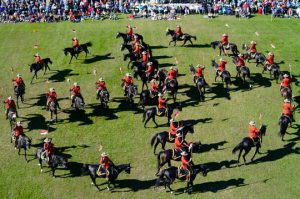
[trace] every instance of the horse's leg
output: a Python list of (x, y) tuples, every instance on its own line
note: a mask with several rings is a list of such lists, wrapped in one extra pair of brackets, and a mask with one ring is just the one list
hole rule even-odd
[(242, 153), (243, 149), (241, 148), (239, 152), (238, 158), (237, 160), (237, 164), (239, 167), (240, 157)]
[(97, 184), (96, 183), (96, 178), (94, 176), (90, 175), (92, 182), (91, 184), (95, 186), (96, 187), (99, 192), (100, 190)]
[(169, 43), (169, 47), (172, 42), (172, 39)]
[(70, 65), (73, 58), (74, 54), (73, 56), (72, 54), (69, 62)]
[(25, 160), (28, 164), (29, 160), (28, 162), (27, 157), (26, 149), (24, 149), (24, 154)]
[(258, 152), (259, 150), (259, 146), (257, 144), (255, 152), (252, 158), (251, 157), (251, 161), (252, 163), (255, 156)]
[(52, 176), (53, 177), (55, 178), (55, 167), (53, 166), (51, 166)]
[(20, 155), (20, 152), (21, 148), (19, 148), (18, 151), (18, 155)]
[(193, 43), (191, 39), (189, 39), (190, 42), (193, 46)]
[(158, 125), (155, 120), (155, 116), (153, 116), (152, 119), (156, 126), (157, 129)]
[(144, 124), (144, 128), (146, 128), (146, 124), (148, 123), (151, 118), (152, 117), (147, 114), (147, 118)]
[(154, 146), (154, 154), (156, 154), (156, 149), (159, 143), (159, 142), (156, 138), (156, 142)]
[(246, 157), (245, 159), (246, 156), (249, 152), (251, 148), (247, 148), (246, 150), (245, 148), (245, 153), (243, 155), (244, 164), (246, 165)]
[(42, 160), (40, 156), (39, 161), (39, 163), (41, 171), (42, 173), (43, 171)]

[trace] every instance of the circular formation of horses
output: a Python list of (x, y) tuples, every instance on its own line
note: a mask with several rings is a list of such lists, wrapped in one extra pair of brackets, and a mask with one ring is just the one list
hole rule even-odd
[[(129, 107), (142, 106), (142, 124), (146, 129), (152, 121), (156, 127), (160, 126), (156, 121), (156, 117), (164, 117), (170, 129), (154, 134), (149, 144), (153, 147), (153, 152), (157, 162), (157, 170), (152, 172), (157, 176), (155, 186), (162, 185), (172, 193), (171, 185), (176, 179), (186, 181), (185, 191), (192, 193), (195, 178), (200, 173), (204, 176), (208, 175), (210, 169), (204, 164), (193, 163), (192, 156), (202, 152), (203, 143), (199, 141), (186, 141), (187, 136), (194, 133), (194, 123), (176, 120), (179, 111), (184, 111), (183, 105), (177, 98), (179, 87), (178, 77), (180, 77), (180, 72), (174, 65), (168, 70), (161, 68), (158, 61), (152, 55), (151, 45), (147, 44), (143, 36), (134, 32), (135, 27), (128, 26), (128, 33), (117, 32), (116, 39), (122, 38), (120, 48), (124, 61), (129, 60), (127, 66), (131, 73), (126, 73), (122, 80), (122, 87), (124, 91), (124, 97)], [(236, 78), (240, 78), (250, 91), (254, 82), (251, 78), (250, 68), (245, 65), (252, 61), (257, 66), (262, 66), (262, 73), (268, 71), (271, 79), (281, 82), (280, 91), (284, 101), (283, 110), (278, 122), (280, 136), (283, 141), (289, 124), (293, 122), (292, 89), (292, 75), (280, 71), (279, 64), (274, 62), (274, 54), (270, 52), (267, 56), (256, 50), (256, 44), (253, 40), (250, 45), (242, 44), (244, 52), (240, 52), (236, 44), (228, 42), (228, 35), (224, 34), (221, 40), (211, 42), (211, 47), (219, 50), (219, 56), (224, 55), (227, 59), (211, 60), (211, 67), (215, 69), (215, 82), (219, 77), (224, 84), (224, 90), (229, 93), (232, 76), (226, 68), (227, 60), (232, 58), (232, 62), (236, 67)], [(16, 97), (16, 105), (11, 96), (6, 100), (7, 108), (7, 118), (10, 124), (11, 136), (11, 141), (21, 155), (19, 150), (24, 149), (24, 158), (28, 162), (26, 151), (31, 147), (31, 139), (23, 133), (22, 123), (18, 121), (19, 103), (19, 97), (24, 103), (25, 85), (20, 73), (16, 79), (14, 90)], [(82, 172), (88, 173), (94, 186), (100, 191), (95, 178), (105, 178), (108, 184), (107, 189), (112, 190), (119, 174), (123, 171), (130, 174), (132, 166), (128, 164), (115, 165), (109, 158), (107, 153), (103, 152), (100, 159), (100, 164), (85, 164), (81, 166)], [(249, 121), (249, 137), (245, 137), (233, 148), (232, 153), (238, 152), (237, 165), (240, 166), (240, 157), (242, 156), (245, 165), (247, 163), (246, 156), (254, 146), (255, 152), (250, 161), (253, 161), (261, 146), (263, 138), (267, 131), (267, 125), (263, 124), (257, 129), (254, 121)], [(35, 157), (39, 162), (41, 172), (43, 172), (43, 164), (48, 165), (51, 170), (51, 175), (55, 176), (56, 167), (68, 168), (68, 159), (61, 155), (55, 154), (51, 138), (45, 138), (44, 148), (37, 148)], [(191, 79), (199, 93), (199, 101), (205, 103), (206, 92), (212, 92), (213, 88), (205, 79), (204, 72), (205, 66), (198, 64), (195, 68), (192, 62), (188, 67), (191, 75)], [(73, 87), (69, 90), (71, 96), (70, 104), (76, 114), (83, 115), (86, 104), (80, 90), (80, 84), (75, 82)], [(167, 28), (166, 35), (171, 37), (170, 45), (176, 46), (177, 42), (182, 42), (182, 46), (188, 42), (193, 46), (197, 38), (189, 34), (182, 32), (181, 27), (177, 26), (175, 30)], [(77, 59), (81, 52), (85, 52), (85, 58), (88, 54), (93, 42), (79, 44), (77, 38), (73, 38), (73, 47), (64, 48), (63, 52), (66, 56), (70, 55), (69, 65), (72, 63), (73, 58)], [(29, 65), (33, 76), (30, 83), (38, 78), (38, 71), (44, 71), (44, 75), (49, 70), (52, 63), (51, 58), (42, 58), (36, 53), (36, 61)], [(102, 76), (96, 84), (97, 98), (104, 109), (109, 109), (110, 94), (105, 85), (105, 80)], [(55, 89), (51, 88), (47, 96), (47, 110), (50, 114), (51, 121), (57, 122), (59, 105), (56, 96)], [(139, 92), (134, 80), (139, 80), (141, 84), (141, 91)], [(180, 167), (172, 166), (172, 161), (182, 162)], [(163, 151), (156, 153), (159, 145)], [(138, 94), (139, 103), (134, 101)]]

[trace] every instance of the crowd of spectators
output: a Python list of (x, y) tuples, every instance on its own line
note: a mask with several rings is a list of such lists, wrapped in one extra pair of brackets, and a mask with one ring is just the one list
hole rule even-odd
[(275, 17), (300, 17), (300, 0), (226, 0), (202, 0), (197, 3), (188, 3), (185, 1), (176, 2), (176, 1), (169, 2), (164, 0), (149, 1), (123, 0), (124, 1), (116, 0), (43, 0), (0, 0), (0, 22), (4, 23), (29, 22), (56, 22), (69, 20), (73, 22), (79, 22), (86, 19), (101, 20), (108, 18), (114, 20), (118, 19), (117, 13), (129, 13), (131, 18), (136, 18), (140, 17), (153, 19), (154, 20), (164, 19), (175, 20), (179, 15), (198, 14), (203, 14), (211, 16), (222, 15), (232, 15), (241, 16), (253, 13), (264, 14), (271, 14)]

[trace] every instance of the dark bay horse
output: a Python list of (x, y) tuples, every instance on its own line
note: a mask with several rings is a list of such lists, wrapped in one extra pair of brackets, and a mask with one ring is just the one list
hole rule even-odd
[(69, 64), (71, 64), (71, 62), (74, 56), (77, 60), (79, 54), (82, 52), (85, 52), (85, 57), (87, 57), (87, 55), (89, 52), (88, 47), (91, 47), (92, 45), (92, 43), (90, 42), (86, 42), (88, 43), (82, 44), (80, 45), (77, 51), (72, 47), (68, 48), (64, 48), (64, 50), (63, 50), (65, 55), (67, 56), (69, 53), (71, 56), (71, 60), (70, 58)]
[[(155, 120), (155, 116), (164, 117), (165, 117), (165, 114), (162, 114), (158, 115), (158, 112), (157, 107), (150, 107), (152, 108), (144, 109), (143, 118), (142, 122), (144, 122), (144, 128), (146, 128), (146, 124), (148, 123), (151, 118), (156, 125), (157, 128), (158, 126), (158, 125)], [(180, 111), (182, 110), (182, 104), (177, 102), (175, 102), (171, 104), (167, 104), (167, 124), (169, 124), (169, 122), (173, 113), (174, 110), (177, 109)]]
[(255, 156), (259, 151), (259, 149), (261, 145), (260, 143), (262, 143), (262, 138), (266, 133), (267, 126), (266, 125), (262, 125), (260, 129), (260, 141), (258, 143), (254, 144), (254, 140), (252, 138), (248, 137), (243, 138), (241, 142), (233, 149), (232, 153), (234, 153), (239, 150), (239, 153), (237, 163), (239, 166), (239, 162), (242, 151), (244, 150), (245, 152), (243, 156), (244, 163), (246, 164), (246, 158), (245, 158), (247, 154), (248, 154), (252, 147), (256, 147), (256, 150), (252, 158), (251, 159), (252, 162)]
[(53, 101), (51, 101), (49, 105), (49, 111), (50, 113), (51, 121), (53, 121), (53, 115), (55, 115), (55, 120), (57, 123), (57, 104)]
[[(263, 66), (266, 60), (266, 58), (264, 54), (259, 52), (256, 52), (254, 56), (251, 55), (250, 52), (247, 52), (248, 53), (244, 54), (244, 58), (248, 61), (246, 62), (250, 62), (250, 60), (255, 60), (256, 66), (257, 67), (258, 65), (262, 65)], [(245, 44), (243, 44), (242, 47), (243, 50), (247, 50), (248, 51), (249, 49), (249, 47)]]
[(44, 153), (44, 149), (42, 148), (37, 148), (36, 154), (34, 158), (39, 160), (39, 162), (40, 168), (42, 173), (43, 171), (43, 161), (48, 164), (51, 169), (52, 172), (48, 174), (51, 175), (51, 173), (54, 178), (55, 176), (55, 171), (58, 166), (62, 166), (63, 168), (67, 168), (67, 159), (64, 157), (59, 155), (53, 154), (51, 159), (50, 164), (44, 159), (43, 160), (42, 154)]
[(44, 75), (45, 75), (48, 68), (49, 72), (51, 70), (49, 66), (49, 64), (52, 64), (52, 62), (50, 58), (44, 58), (44, 60), (43, 58), (39, 64), (37, 63), (32, 63), (30, 66), (29, 64), (30, 68), (30, 72), (34, 72), (34, 74), (32, 78), (31, 83), (31, 85), (34, 78), (35, 76), (37, 80), (37, 72), (41, 70), (44, 70)]
[[(159, 143), (160, 144), (162, 145), (162, 149), (165, 150), (165, 146), (167, 142), (172, 143), (176, 142), (175, 141), (175, 139), (170, 140), (169, 137), (169, 132), (165, 131), (159, 133), (157, 133), (152, 137), (151, 142), (151, 147), (154, 146), (154, 154), (156, 154), (156, 149)], [(189, 123), (186, 124), (185, 123), (181, 131), (183, 135), (184, 138), (188, 132), (189, 133), (193, 134), (194, 132), (194, 128), (193, 124)]]
[[(29, 148), (30, 150), (31, 144), (31, 139), (25, 135), (20, 135), (22, 136), (19, 136), (16, 147), (18, 150), (18, 155), (20, 155), (21, 148), (22, 149), (24, 149), (24, 153), (25, 161), (28, 162), (27, 158), (27, 154), (26, 152)], [(14, 132), (12, 133), (13, 135), (11, 135), (15, 138), (12, 139), (17, 139), (14, 137)]]
[(15, 108), (10, 108), (8, 113), (8, 117), (11, 129), (12, 132), (14, 127), (16, 125), (16, 121), (17, 117), (16, 110)]
[(228, 72), (230, 71), (224, 70), (221, 74), (220, 76), (219, 73), (217, 72), (216, 71), (215, 82), (218, 76), (219, 76), (221, 77), (222, 81), (223, 82), (224, 82), (227, 89), (229, 88), (229, 85), (231, 85), (231, 74)]
[(159, 87), (162, 88), (164, 87), (164, 83), (168, 75), (167, 75), (168, 73), (169, 72), (164, 69), (159, 69), (156, 74), (155, 77), (155, 79), (159, 81)]
[[(217, 46), (219, 49), (219, 57), (220, 55), (221, 57), (222, 51), (225, 56), (226, 54), (224, 48), (221, 42), (219, 41), (215, 41), (211, 42), (211, 45), (213, 49), (216, 49)], [(229, 43), (229, 47), (228, 50), (231, 50), (232, 54), (236, 56), (240, 53), (239, 52), (236, 44), (233, 43)]]
[(166, 92), (170, 95), (171, 95), (174, 102), (176, 101), (178, 89), (178, 81), (175, 79), (170, 79), (168, 80), (167, 81), (165, 87), (166, 87), (165, 92)]
[[(116, 38), (120, 38), (120, 37), (122, 38), (124, 43), (127, 43), (133, 41), (133, 38), (132, 37), (128, 37), (128, 35), (129, 34), (125, 33), (118, 32), (116, 36)], [(136, 35), (141, 42), (143, 42), (143, 36), (139, 34), (135, 33), (133, 34)]]
[[(173, 166), (166, 169), (160, 171), (158, 175), (159, 176), (156, 182), (156, 186), (158, 186), (161, 184), (163, 184), (166, 190), (167, 186), (169, 190), (172, 194), (173, 193), (173, 189), (169, 186), (176, 180), (174, 179), (185, 180), (186, 180), (186, 176), (179, 176), (179, 174), (178, 167), (175, 167)], [(192, 191), (193, 186), (193, 182), (195, 179), (198, 173), (202, 172), (202, 176), (206, 176), (209, 170), (205, 165), (197, 164), (199, 165), (195, 165), (191, 166), (191, 170), (190, 179), (187, 183), (186, 191), (189, 193)]]
[(14, 89), (17, 101), (17, 105), (19, 109), (19, 102), (18, 104), (19, 98), (21, 98), (21, 102), (24, 103), (25, 86), (26, 85), (19, 85), (21, 86), (16, 86)]
[(76, 111), (84, 111), (85, 105), (84, 101), (83, 103), (82, 95), (80, 98), (79, 96), (75, 96), (74, 101), (74, 107)]
[(280, 127), (279, 133), (282, 141), (284, 141), (284, 135), (285, 135), (287, 131), (288, 125), (292, 123), (291, 118), (285, 115), (282, 115), (279, 120), (279, 123), (278, 123)]
[[(115, 185), (115, 182), (119, 174), (123, 171), (124, 171), (128, 174), (130, 174), (131, 170), (131, 168), (130, 164), (123, 164), (119, 165), (116, 165), (118, 166), (113, 165), (112, 171), (109, 175), (107, 180), (108, 186), (107, 188), (112, 191), (112, 187), (110, 187), (110, 183), (111, 184)], [(92, 184), (100, 191), (99, 187), (96, 183), (96, 178), (106, 178), (106, 175), (101, 175), (100, 177), (97, 173), (98, 167), (99, 169), (99, 164), (84, 164), (82, 170), (83, 168), (83, 172), (87, 172), (89, 175), (92, 181)]]
[(147, 76), (145, 72), (141, 70), (135, 70), (134, 73), (134, 75), (133, 75), (135, 79), (138, 79), (138, 77), (141, 79), (142, 83), (142, 88), (143, 90), (145, 85), (147, 90), (148, 89), (148, 85), (147, 84), (148, 80)]
[(203, 76), (201, 77), (197, 77), (195, 76), (196, 72), (196, 71), (193, 65), (190, 65), (189, 67), (189, 71), (193, 74), (194, 78), (194, 81), (196, 85), (196, 87), (199, 93), (200, 101), (204, 101), (205, 97), (205, 91), (207, 84), (206, 86), (206, 82)]
[(157, 102), (157, 98), (156, 96), (152, 96), (150, 90), (148, 89), (144, 90), (140, 93), (140, 98), (139, 105), (141, 105), (143, 109), (144, 109), (146, 105), (149, 105), (153, 103), (154, 105), (154, 101)]
[(282, 75), (282, 72), (281, 72), (278, 64), (274, 64), (272, 65), (268, 68), (266, 65), (263, 67), (262, 74), (266, 71), (269, 71), (270, 77), (270, 79), (275, 79), (276, 83), (278, 83), (278, 81)]
[[(160, 169), (167, 163), (168, 163), (168, 167), (171, 167), (171, 160), (176, 161), (181, 161), (181, 152), (176, 152), (176, 150), (174, 149), (168, 149), (158, 153), (157, 158), (157, 173), (159, 173)], [(201, 143), (199, 142), (194, 142), (196, 143), (191, 143), (191, 144), (188, 149), (187, 147), (183, 148), (183, 151), (185, 151), (191, 156), (192, 153), (200, 153), (201, 149)]]
[(172, 42), (174, 43), (174, 46), (176, 46), (176, 42), (179, 41), (183, 41), (183, 42), (182, 46), (186, 44), (187, 40), (188, 41), (193, 45), (193, 43), (191, 39), (194, 38), (192, 39), (197, 40), (197, 37), (196, 36), (192, 36), (186, 33), (185, 33), (179, 38), (176, 37), (176, 33), (175, 30), (167, 29), (166, 36), (170, 35), (172, 39), (169, 43), (169, 47)]

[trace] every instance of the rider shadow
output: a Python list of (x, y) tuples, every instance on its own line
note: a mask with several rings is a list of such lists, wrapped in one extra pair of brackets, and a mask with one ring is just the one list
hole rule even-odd
[(49, 78), (50, 81), (55, 82), (61, 82), (66, 81), (66, 77), (74, 76), (78, 76), (80, 74), (76, 73), (72, 73), (73, 70), (69, 69), (65, 69), (63, 70), (57, 70), (57, 72), (51, 76)]
[[(159, 49), (168, 48), (168, 46), (156, 45), (158, 46), (151, 46), (151, 49)], [(154, 57), (157, 59), (157, 56)]]
[(254, 160), (253, 164), (254, 163), (267, 162), (275, 161), (280, 159), (288, 155), (293, 154), (300, 154), (300, 149), (299, 147), (293, 148), (297, 143), (296, 142), (292, 142), (287, 144), (282, 148), (281, 148), (273, 150), (269, 150), (267, 151), (267, 155)]
[(225, 141), (221, 141), (219, 142), (208, 144), (201, 144), (201, 153), (206, 152), (208, 152), (212, 150), (212, 149), (217, 150), (223, 150), (226, 148), (218, 148), (225, 145), (223, 144), (227, 144), (229, 142)]
[(88, 125), (93, 124), (93, 122), (90, 118), (89, 120), (88, 114), (87, 116), (84, 111), (76, 111), (73, 109), (69, 110), (63, 110), (62, 112), (69, 114), (69, 122), (81, 122), (77, 125), (81, 126), (82, 125)]
[(251, 78), (253, 81), (253, 88), (260, 87), (270, 87), (272, 84), (269, 78), (263, 77), (261, 73), (254, 73), (256, 74), (252, 74)]
[(29, 98), (25, 101), (38, 100), (33, 104), (27, 103), (27, 102), (23, 104), (27, 104), (31, 106), (27, 107), (28, 108), (36, 106), (41, 106), (45, 108), (47, 100), (46, 96), (45, 94), (41, 94), (36, 97), (30, 98)]
[(106, 117), (106, 120), (112, 120), (120, 118), (115, 114), (115, 113), (114, 109), (109, 108), (105, 109), (100, 105), (102, 104), (97, 103), (95, 104), (90, 104), (85, 107), (90, 108), (92, 109), (92, 113), (89, 113), (88, 116), (102, 116)]
[(216, 83), (218, 84), (214, 87), (212, 87), (212, 91), (210, 91), (216, 95), (212, 97), (207, 97), (211, 100), (218, 98), (225, 98), (229, 100), (231, 100), (231, 97), (228, 89), (224, 88), (224, 87), (223, 83)]
[(159, 63), (159, 68), (161, 69), (162, 68), (174, 66), (174, 64), (170, 63)]
[(186, 122), (186, 124), (190, 123), (194, 125), (197, 125), (199, 123), (203, 123), (201, 124), (207, 123), (211, 123), (212, 119), (213, 118), (202, 118), (200, 119), (195, 119), (197, 120), (192, 119), (188, 120), (184, 120), (184, 125)]
[(30, 117), (25, 117), (27, 122), (27, 127), (28, 131), (35, 130), (47, 129), (49, 133), (56, 130), (56, 128), (51, 127), (47, 124), (46, 119), (43, 115), (39, 114), (29, 114), (25, 116), (29, 116)]
[(295, 142), (300, 140), (300, 133), (299, 128), (300, 130), (300, 125), (298, 124), (292, 124), (291, 128), (296, 130), (296, 132), (294, 133), (288, 133), (288, 132), (285, 134), (291, 135), (295, 135), (297, 136), (293, 138), (286, 141), (290, 141)]
[(94, 57), (86, 59), (83, 61), (83, 64), (89, 64), (104, 60), (110, 59), (114, 59), (114, 57), (111, 57), (111, 53), (108, 53), (104, 55), (94, 55)]
[[(239, 91), (243, 92), (251, 90), (250, 89), (249, 84), (251, 83), (249, 82), (248, 81), (247, 79), (246, 82), (242, 82), (244, 81), (242, 79), (237, 77), (237, 78), (234, 79), (236, 80), (231, 83), (238, 88), (234, 89), (234, 91)], [(252, 80), (251, 82), (253, 83)], [(232, 92), (232, 89), (231, 90)]]
[(211, 45), (209, 44), (197, 44), (191, 45), (193, 44), (189, 44), (182, 47), (189, 48), (211, 48)]
[[(142, 190), (146, 190), (154, 186), (156, 181), (156, 179), (148, 180), (143, 181), (135, 179), (125, 179), (121, 180), (117, 180), (116, 183), (115, 189), (116, 187), (116, 189), (111, 192), (136, 192)], [(120, 189), (127, 189), (125, 190), (118, 190)]]
[(230, 168), (235, 168), (236, 166), (235, 167), (236, 161), (234, 160), (229, 160), (231, 161), (225, 160), (224, 160), (220, 162), (213, 162), (205, 163), (205, 164), (209, 169), (211, 171), (215, 171), (227, 168), (227, 169)]
[(87, 176), (88, 174), (83, 172), (82, 169), (83, 165), (84, 165), (83, 163), (73, 162), (68, 162), (67, 165), (67, 170), (69, 170), (69, 173), (67, 174), (57, 175), (55, 176), (61, 178), (65, 178), (80, 177)]
[[(125, 111), (132, 111), (139, 112), (140, 110), (137, 105), (136, 103), (132, 104), (129, 104), (129, 102), (127, 102), (126, 97), (116, 97), (112, 99), (112, 101), (117, 102), (119, 102), (119, 104), (118, 108), (115, 109), (116, 112)], [(136, 102), (137, 100), (137, 98), (133, 98), (135, 99)]]
[(179, 89), (190, 88), (182, 93), (188, 97), (190, 98), (184, 102), (184, 106), (194, 106), (199, 104), (200, 102), (200, 97), (199, 92), (195, 86), (194, 85), (182, 84), (184, 85), (179, 85)]

